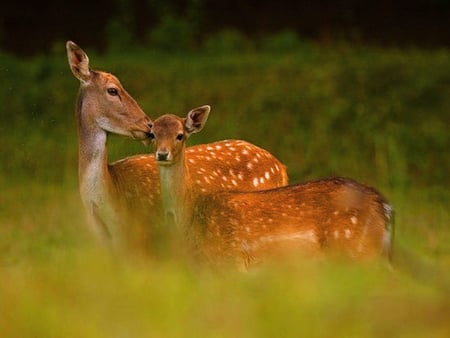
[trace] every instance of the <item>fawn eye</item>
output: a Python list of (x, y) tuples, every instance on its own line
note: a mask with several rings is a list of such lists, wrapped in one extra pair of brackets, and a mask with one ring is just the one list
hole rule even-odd
[(180, 141), (183, 140), (184, 135), (180, 133), (180, 135), (179, 133), (176, 137), (176, 139)]
[(118, 95), (118, 91), (117, 88), (111, 87), (107, 89), (108, 94), (112, 96), (116, 96)]

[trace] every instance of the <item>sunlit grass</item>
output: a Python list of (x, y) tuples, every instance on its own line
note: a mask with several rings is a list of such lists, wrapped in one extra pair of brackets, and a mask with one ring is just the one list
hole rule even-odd
[(3, 334), (9, 337), (63, 336), (68, 337), (196, 337), (200, 334), (204, 337), (271, 337), (275, 336), (294, 337), (302, 336), (315, 337), (333, 336), (358, 337), (444, 337), (449, 333), (447, 320), (450, 308), (446, 293), (434, 283), (419, 283), (407, 276), (380, 266), (365, 266), (322, 263), (294, 262), (265, 266), (246, 274), (230, 271), (212, 271), (203, 267), (196, 267), (180, 264), (175, 261), (139, 262), (115, 260), (109, 255), (96, 249), (85, 247), (76, 251), (55, 252), (46, 262), (29, 262), (11, 266), (2, 267), (0, 285), (2, 304), (0, 320)]
[(245, 273), (229, 269), (219, 271), (190, 263), (180, 257), (144, 260), (137, 257), (115, 257), (95, 245), (88, 237), (75, 186), (62, 187), (29, 187), (28, 194), (22, 195), (25, 189), (9, 190), (1, 216), (0, 261), (0, 325), (4, 337), (198, 337), (199, 333), (204, 337), (296, 337), (300, 336), (317, 337), (445, 337), (450, 331), (447, 319), (450, 312), (450, 270), (448, 246), (449, 234), (446, 224), (450, 218), (444, 205), (409, 196), (397, 197), (397, 244), (409, 254), (395, 260), (393, 270), (383, 263), (371, 265), (311, 261), (295, 258), (281, 262), (272, 262)]

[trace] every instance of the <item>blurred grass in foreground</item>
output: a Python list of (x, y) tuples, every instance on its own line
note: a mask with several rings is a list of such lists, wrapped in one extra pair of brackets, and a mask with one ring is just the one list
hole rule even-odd
[(3, 269), (0, 283), (2, 304), (0, 323), (4, 337), (246, 337), (299, 337), (445, 337), (448, 333), (448, 315), (450, 308), (445, 292), (433, 288), (433, 284), (421, 285), (399, 274), (381, 268), (365, 266), (297, 263), (265, 267), (248, 275), (235, 272), (215, 273), (202, 269), (191, 269), (174, 261), (137, 264), (111, 261), (110, 257), (101, 252), (84, 249), (76, 253), (72, 252), (53, 256), (41, 264), (14, 265)]
[[(0, 54), (1, 92), (0, 139), (0, 335), (6, 337), (275, 337), (447, 337), (450, 333), (450, 231), (449, 190), (450, 60), (448, 51), (384, 50), (340, 46), (325, 48), (310, 45), (291, 52), (201, 53), (171, 56), (144, 51), (120, 55), (96, 55), (87, 50), (93, 67), (113, 72), (152, 118), (167, 112), (183, 114), (195, 106), (211, 104), (212, 112), (205, 130), (191, 141), (199, 143), (228, 138), (246, 139), (268, 149), (286, 164), (293, 182), (333, 175), (349, 176), (376, 187), (386, 195), (396, 209), (396, 245), (399, 255), (405, 247), (410, 252), (399, 261), (405, 267), (391, 272), (387, 267), (294, 261), (265, 266), (248, 274), (194, 267), (175, 257), (160, 261), (115, 259), (92, 244), (85, 228), (83, 214), (77, 191), (77, 138), (73, 111), (78, 84), (70, 72), (62, 48), (58, 55), (24, 61)], [(111, 159), (149, 150), (129, 140), (111, 138)]]

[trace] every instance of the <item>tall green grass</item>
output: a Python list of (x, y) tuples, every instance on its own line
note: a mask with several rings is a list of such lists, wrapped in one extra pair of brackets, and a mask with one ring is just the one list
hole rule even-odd
[[(212, 271), (205, 267), (193, 266), (176, 257), (146, 261), (113, 257), (94, 244), (87, 232), (77, 190), (77, 136), (74, 117), (74, 107), (78, 83), (70, 72), (62, 45), (53, 55), (26, 61), (0, 54), (0, 103), (0, 304), (0, 335), (6, 337), (293, 337), (445, 337), (449, 335), (450, 236), (449, 185), (450, 60), (448, 51), (388, 50), (342, 46), (322, 47), (303, 45), (292, 51), (250, 50), (244, 53), (202, 52), (172, 55), (146, 51), (118, 54), (98, 55), (87, 50), (93, 67), (114, 72), (151, 118), (167, 112), (183, 114), (195, 106), (211, 104), (212, 112), (205, 129), (191, 141), (200, 143), (229, 138), (245, 139), (268, 149), (287, 165), (291, 183), (333, 175), (349, 176), (376, 187), (384, 193), (396, 210), (396, 255), (407, 253), (392, 272), (384, 266), (370, 266), (325, 262), (289, 261), (267, 264), (247, 274), (231, 271)], [(110, 160), (151, 150), (129, 140), (111, 137)]]

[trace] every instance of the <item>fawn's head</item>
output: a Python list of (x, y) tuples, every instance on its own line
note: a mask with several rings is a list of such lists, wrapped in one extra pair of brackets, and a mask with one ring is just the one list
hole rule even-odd
[(137, 103), (127, 92), (115, 76), (106, 72), (91, 70), (89, 66), (89, 59), (86, 53), (77, 45), (71, 41), (67, 41), (66, 47), (69, 65), (74, 76), (79, 80), (81, 85), (77, 107), (78, 114), (90, 126), (97, 126), (106, 132), (120, 135), (130, 137), (137, 140), (147, 140), (149, 135), (151, 121), (148, 117), (142, 110)]
[(155, 148), (155, 157), (160, 165), (170, 165), (179, 161), (184, 150), (186, 140), (191, 134), (199, 132), (204, 127), (210, 111), (210, 106), (206, 105), (191, 110), (184, 119), (175, 115), (169, 114), (164, 115), (155, 120), (152, 126), (150, 136), (153, 140)]

